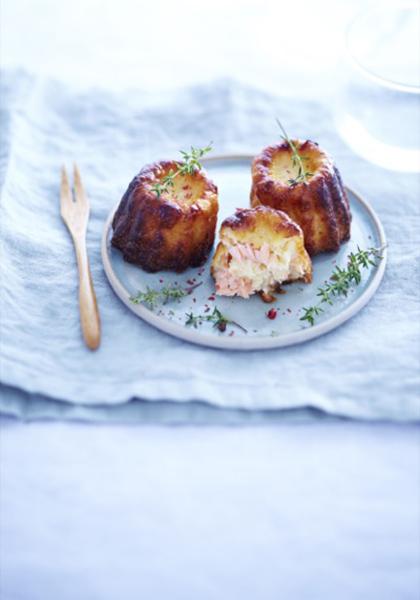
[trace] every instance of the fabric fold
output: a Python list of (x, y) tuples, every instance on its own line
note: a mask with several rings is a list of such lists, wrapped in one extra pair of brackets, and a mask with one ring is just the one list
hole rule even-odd
[[(420, 416), (418, 400), (420, 311), (418, 298), (419, 230), (418, 181), (415, 175), (387, 172), (354, 156), (335, 133), (327, 107), (272, 95), (228, 79), (171, 92), (164, 97), (140, 90), (121, 95), (102, 90), (74, 91), (55, 81), (37, 79), (19, 70), (2, 75), (2, 149), (0, 153), (2, 280), (0, 362), (2, 384), (27, 392), (81, 406), (124, 404), (134, 397), (153, 402), (163, 399), (176, 402), (197, 401), (234, 410), (287, 410), (309, 406), (331, 414), (364, 419), (419, 420)], [(257, 151), (278, 137), (274, 116), (279, 114), (291, 132), (317, 141), (335, 157), (346, 183), (371, 202), (383, 222), (389, 241), (389, 260), (385, 278), (377, 294), (361, 313), (334, 332), (300, 346), (261, 352), (230, 352), (197, 347), (159, 332), (129, 312), (114, 295), (102, 270), (99, 242), (107, 215), (122, 195), (130, 179), (147, 162), (176, 155), (179, 149), (212, 141), (216, 152)], [(85, 349), (81, 340), (77, 299), (77, 274), (72, 245), (59, 213), (59, 175), (61, 164), (71, 165), (73, 159), (78, 162), (91, 203), (88, 248), (103, 326), (102, 347), (94, 354)], [(237, 200), (248, 206), (248, 197)]]

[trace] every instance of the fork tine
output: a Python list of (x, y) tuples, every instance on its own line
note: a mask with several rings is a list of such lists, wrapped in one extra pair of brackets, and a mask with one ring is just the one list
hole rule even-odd
[(78, 202), (84, 209), (89, 209), (89, 205), (87, 197), (85, 193), (80, 174), (78, 167), (76, 163), (74, 163), (74, 190), (77, 204)]
[(63, 212), (73, 200), (69, 182), (66, 170), (64, 166), (62, 166), (61, 173), (60, 199), (61, 201), (61, 212)]

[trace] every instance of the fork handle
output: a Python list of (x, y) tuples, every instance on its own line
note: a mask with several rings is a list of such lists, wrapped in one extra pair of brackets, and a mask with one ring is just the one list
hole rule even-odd
[(101, 332), (100, 329), (100, 321), (98, 307), (90, 270), (85, 238), (81, 236), (74, 239), (79, 275), (79, 302), (81, 326), (84, 339), (87, 346), (92, 350), (96, 350), (100, 343)]

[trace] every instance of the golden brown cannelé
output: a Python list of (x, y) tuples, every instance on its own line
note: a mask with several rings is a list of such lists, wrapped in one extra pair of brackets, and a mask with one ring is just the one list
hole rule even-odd
[(303, 230), (306, 248), (311, 256), (324, 251), (337, 251), (342, 243), (350, 238), (351, 215), (347, 196), (339, 172), (328, 155), (314, 142), (294, 140), (294, 143), (306, 170), (309, 174), (305, 181), (299, 180), (297, 166), (293, 160), (293, 153), (287, 141), (266, 148), (254, 159), (252, 167), (252, 177), (251, 206), (266, 205), (286, 212)]
[(179, 165), (176, 161), (161, 161), (145, 166), (131, 182), (121, 201), (113, 219), (113, 228), (112, 245), (122, 251), (124, 259), (140, 266), (145, 270), (151, 272), (166, 270), (181, 272), (188, 268), (202, 265), (208, 257), (214, 241), (218, 209), (218, 201), (217, 188), (202, 170), (189, 174), (179, 174), (174, 178), (172, 187), (158, 196), (152, 187), (172, 171), (176, 171)]

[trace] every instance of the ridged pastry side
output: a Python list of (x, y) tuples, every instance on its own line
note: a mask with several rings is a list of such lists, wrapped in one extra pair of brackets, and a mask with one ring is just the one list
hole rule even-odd
[(218, 208), (217, 188), (202, 170), (190, 175), (179, 175), (175, 178), (173, 187), (159, 197), (151, 187), (172, 170), (176, 171), (179, 165), (174, 161), (161, 161), (144, 167), (132, 181), (124, 195), (116, 212), (112, 224), (113, 230), (112, 245), (122, 251), (124, 259), (140, 266), (145, 270), (151, 272), (166, 270), (181, 272), (188, 268), (202, 265), (208, 257), (214, 242)]
[(339, 172), (328, 155), (314, 142), (295, 140), (295, 144), (307, 170), (312, 173), (307, 182), (301, 182), (294, 185), (289, 182), (296, 177), (297, 170), (292, 161), (292, 153), (287, 142), (265, 148), (253, 161), (252, 173), (251, 206), (266, 205), (285, 212), (303, 229), (306, 248), (311, 256), (326, 251), (337, 251), (342, 243), (350, 238), (351, 216), (348, 199)]

